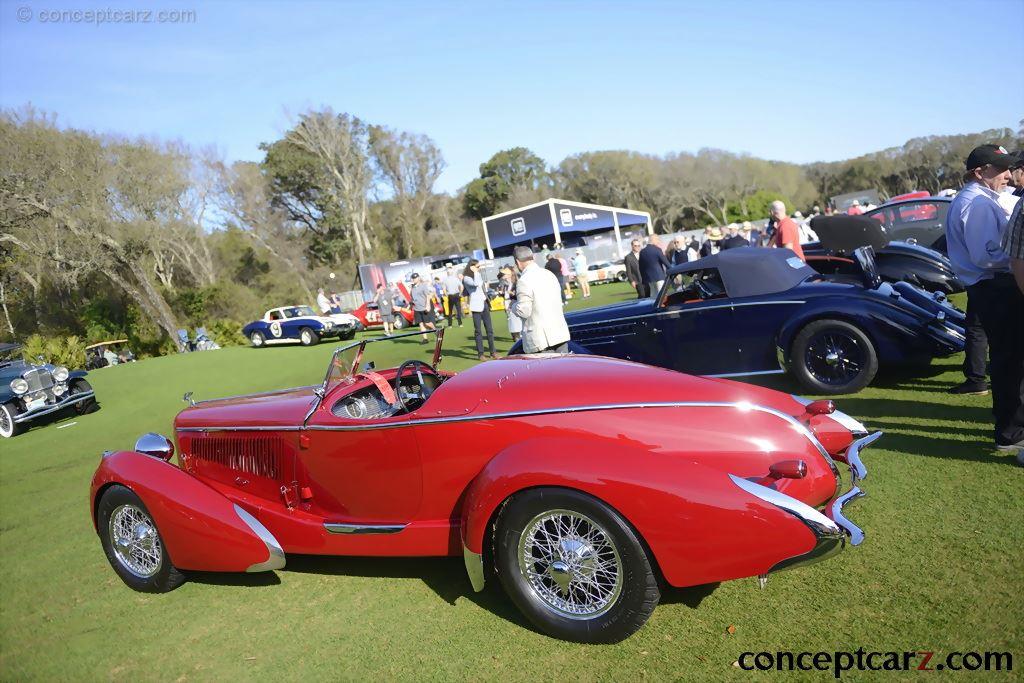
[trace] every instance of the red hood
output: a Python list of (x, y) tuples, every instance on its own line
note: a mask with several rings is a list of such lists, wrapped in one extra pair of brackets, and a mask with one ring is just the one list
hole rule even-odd
[(510, 412), (526, 410), (567, 408), (602, 404), (676, 402), (704, 402), (721, 403), (749, 402), (796, 416), (804, 414), (804, 407), (787, 394), (770, 389), (722, 379), (704, 378), (622, 360), (595, 356), (570, 355), (566, 356), (516, 356), (481, 364), (460, 373), (444, 384), (427, 406), (431, 412), (448, 415), (469, 412)]
[(286, 390), (207, 401), (186, 409), (179, 413), (175, 421), (175, 428), (190, 427), (215, 427), (261, 425), (270, 426), (299, 426), (312, 404), (313, 396), (313, 387), (301, 387)]

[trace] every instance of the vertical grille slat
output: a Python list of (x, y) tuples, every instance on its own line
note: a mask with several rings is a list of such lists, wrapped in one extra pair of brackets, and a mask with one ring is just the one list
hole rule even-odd
[(285, 445), (281, 437), (260, 435), (255, 437), (215, 436), (192, 440), (191, 457), (235, 471), (278, 481), (281, 475), (281, 464), (285, 451)]
[(33, 393), (52, 388), (54, 383), (52, 376), (46, 369), (36, 368), (23, 373), (22, 378), (28, 383), (29, 389), (29, 393)]

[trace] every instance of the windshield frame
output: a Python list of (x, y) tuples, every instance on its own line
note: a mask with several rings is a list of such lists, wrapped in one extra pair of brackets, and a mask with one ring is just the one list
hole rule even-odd
[(357, 349), (354, 357), (345, 375), (341, 377), (340, 381), (356, 375), (368, 344), (386, 342), (409, 337), (428, 334), (436, 335), (434, 353), (429, 366), (437, 373), (440, 362), (445, 328), (439, 328), (431, 330), (421, 331), (417, 330), (401, 334), (363, 339), (335, 349), (333, 353), (323, 380), (320, 386), (314, 389), (314, 401), (303, 421), (304, 428), (309, 419), (319, 407), (326, 396), (330, 385), (333, 369), (346, 352), (352, 349)]

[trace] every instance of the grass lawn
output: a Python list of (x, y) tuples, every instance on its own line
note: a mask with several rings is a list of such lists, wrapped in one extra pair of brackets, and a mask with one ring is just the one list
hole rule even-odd
[[(168, 595), (145, 595), (130, 591), (110, 569), (88, 517), (88, 484), (103, 449), (128, 449), (142, 432), (167, 433), (186, 390), (200, 399), (319, 382), (334, 344), (315, 347), (239, 348), (153, 359), (90, 374), (103, 409), (85, 417), (65, 418), (0, 443), (0, 677), (4, 679), (230, 680), (413, 679), (749, 679), (734, 663), (743, 651), (842, 650), (1012, 651), (1017, 671), (1024, 669), (1024, 534), (1021, 499), (1024, 471), (991, 447), (989, 397), (951, 397), (944, 390), (959, 379), (959, 357), (937, 361), (926, 379), (881, 378), (863, 393), (836, 400), (840, 408), (886, 434), (866, 455), (868, 496), (851, 508), (851, 517), (867, 531), (866, 543), (827, 562), (772, 576), (763, 591), (753, 579), (669, 592), (644, 629), (616, 646), (582, 646), (553, 640), (530, 629), (495, 582), (479, 595), (472, 592), (460, 558), (398, 560), (289, 557), (286, 570), (262, 575), (200, 575)], [(445, 368), (457, 370), (475, 363), (471, 324), (448, 335)], [(570, 309), (629, 298), (628, 286), (595, 285), (593, 300), (570, 302)], [(402, 345), (387, 362), (425, 356), (417, 345)], [(791, 392), (797, 388), (784, 378), (770, 385)], [(503, 314), (498, 313), (495, 327), (505, 335)], [(512, 346), (503, 336), (499, 352)]]

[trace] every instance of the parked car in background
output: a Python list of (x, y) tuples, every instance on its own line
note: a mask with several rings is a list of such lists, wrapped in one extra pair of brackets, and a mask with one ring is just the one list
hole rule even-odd
[(955, 274), (947, 257), (935, 250), (905, 241), (893, 241), (886, 228), (868, 216), (818, 216), (810, 222), (820, 241), (802, 245), (808, 265), (821, 273), (859, 278), (859, 269), (851, 255), (856, 248), (870, 245), (874, 250), (877, 269), (883, 280), (889, 282), (905, 281), (928, 291), (949, 294), (965, 291), (965, 285)]
[(945, 229), (946, 217), (951, 198), (932, 196), (923, 198), (919, 197), (910, 199), (891, 201), (865, 213), (864, 216), (872, 218), (884, 226), (891, 241), (901, 241), (922, 245), (946, 255)]
[[(89, 509), (104, 552), (117, 575), (134, 591), (167, 592), (184, 583), (185, 571), (254, 572), (284, 569), (287, 555), (419, 557), (460, 555), (476, 592), (495, 576), (509, 597), (540, 630), (556, 638), (591, 643), (619, 642), (640, 628), (656, 608), (663, 585), (684, 587), (768, 574), (826, 559), (865, 537), (843, 507), (862, 495), (863, 449), (879, 437), (826, 401), (811, 402), (757, 386), (688, 376), (621, 360), (569, 355), (517, 357), (482, 363), (457, 374), (438, 370), (442, 333), (430, 361), (411, 359), (396, 367), (374, 369), (366, 353), (392, 341), (366, 339), (336, 351), (319, 385), (193, 404), (174, 419), (179, 464), (173, 464), (174, 442), (155, 433), (142, 436), (133, 449), (104, 453), (92, 480)], [(840, 482), (839, 464), (851, 473), (848, 486)], [(825, 590), (846, 591), (840, 581)]]
[[(882, 364), (915, 367), (964, 349), (964, 314), (939, 295), (931, 295), (907, 283), (884, 283), (877, 274), (869, 246), (855, 252), (859, 280), (820, 275), (788, 250), (744, 246), (671, 268), (663, 289), (656, 297), (566, 313), (573, 351), (623, 358), (693, 374), (720, 377), (791, 373), (808, 392), (823, 394), (852, 393), (869, 384)], [(518, 341), (511, 353), (522, 348)]]
[(257, 348), (273, 344), (300, 343), (305, 346), (316, 345), (322, 338), (335, 336), (341, 339), (351, 339), (356, 331), (355, 323), (336, 323), (332, 318), (318, 315), (310, 306), (299, 305), (282, 307), (268, 310), (262, 319), (247, 324), (242, 330), (244, 335), (249, 339), (252, 346)]
[(588, 265), (588, 280), (592, 284), (617, 281), (618, 282), (625, 282), (627, 278), (625, 266), (623, 262), (600, 261)]
[(72, 408), (81, 415), (95, 405), (94, 392), (86, 377), (86, 371), (71, 371), (67, 368), (46, 363), (33, 364), (21, 359), (16, 353), (22, 347), (18, 344), (0, 343), (0, 438), (10, 438), (25, 430), (31, 421), (67, 408)]
[[(411, 326), (414, 320), (414, 315), (410, 300), (409, 290), (404, 283), (399, 283), (394, 287), (398, 290), (398, 294), (395, 298), (394, 319), (394, 327), (398, 330)], [(360, 325), (359, 330), (370, 329), (383, 326), (377, 304), (371, 300), (364, 303), (359, 307), (349, 312), (358, 320)]]

